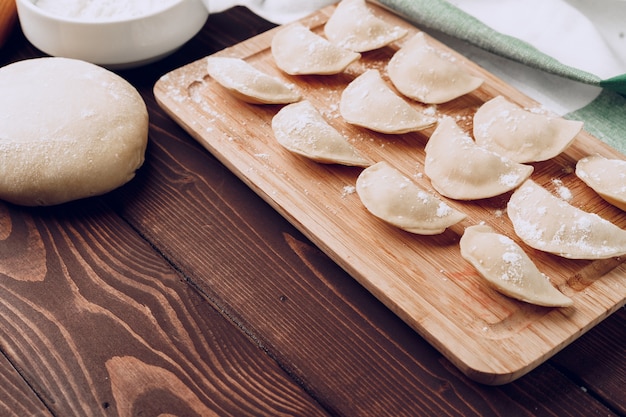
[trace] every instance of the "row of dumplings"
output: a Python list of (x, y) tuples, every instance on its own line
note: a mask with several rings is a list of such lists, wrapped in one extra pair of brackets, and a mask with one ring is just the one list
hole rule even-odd
[[(277, 67), (289, 75), (331, 75), (343, 72), (350, 65), (361, 58), (362, 53), (381, 48), (406, 36), (407, 30), (389, 23), (375, 16), (366, 5), (365, 0), (342, 0), (324, 26), (325, 38), (299, 23), (287, 25), (274, 35), (271, 45), (271, 52)], [(406, 97), (427, 104), (440, 104), (454, 99), (475, 90), (483, 83), (483, 79), (472, 75), (456, 64), (454, 57), (431, 46), (423, 33), (419, 32), (406, 42), (389, 61), (388, 70), (389, 77), (395, 88)], [(223, 57), (214, 57), (209, 60), (208, 71), (218, 82), (245, 101), (258, 104), (285, 104), (299, 101), (303, 96), (294, 86), (260, 72), (242, 60)], [(404, 131), (417, 130), (432, 125), (432, 121), (405, 128)], [(369, 74), (367, 79), (356, 83), (376, 82), (374, 74)], [(402, 106), (404, 112), (409, 105), (401, 105), (399, 98), (393, 100), (395, 106)], [(387, 86), (384, 90), (386, 97), (395, 94)]]
[[(483, 104), (474, 115), (472, 138), (449, 117), (437, 119), (417, 110), (394, 92), (375, 69), (368, 69), (352, 81), (342, 93), (338, 109), (346, 122), (382, 133), (397, 134), (420, 130), (437, 125), (425, 148), (424, 170), (434, 189), (441, 195), (454, 200), (472, 200), (493, 197), (514, 190), (506, 208), (518, 238), (533, 248), (573, 259), (601, 259), (626, 254), (626, 231), (592, 213), (587, 213), (556, 197), (530, 179), (533, 169), (528, 163), (549, 160), (562, 152), (573, 142), (583, 124), (528, 111), (501, 97), (496, 97)], [(259, 71), (243, 60), (232, 58), (209, 57), (207, 63), (208, 74), (242, 101), (257, 104), (287, 104), (272, 118), (272, 128), (278, 143), (290, 151), (319, 162), (364, 167), (356, 182), (356, 191), (366, 209), (375, 216), (408, 232), (426, 235), (438, 234), (468, 217), (434, 194), (418, 185), (385, 161), (374, 162), (361, 155), (342, 134), (330, 125), (310, 101), (304, 99), (294, 86)], [(278, 67), (289, 75), (327, 75), (340, 73), (361, 57), (362, 52), (382, 47), (406, 35), (406, 31), (390, 25), (371, 14), (362, 0), (342, 0), (324, 27), (327, 40), (299, 24), (288, 25), (277, 32), (272, 42), (272, 54)], [(569, 306), (573, 301), (557, 290), (513, 240), (482, 224), (466, 228), (460, 243), (461, 253), (495, 289), (506, 295), (535, 304), (550, 306)], [(422, 33), (418, 33), (393, 55), (387, 66), (390, 81), (399, 92), (410, 99), (429, 104), (446, 102), (478, 88), (483, 80), (465, 73), (453, 60), (430, 46)], [(626, 198), (626, 162), (594, 156), (579, 160), (575, 174), (608, 201), (624, 209)]]

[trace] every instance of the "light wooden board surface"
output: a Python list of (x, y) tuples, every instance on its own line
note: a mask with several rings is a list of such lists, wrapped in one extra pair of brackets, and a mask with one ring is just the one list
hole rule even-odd
[[(471, 379), (488, 384), (502, 384), (515, 380), (543, 362), (623, 305), (626, 300), (626, 267), (621, 259), (590, 261), (567, 260), (522, 246), (540, 268), (560, 290), (574, 300), (574, 307), (554, 309), (535, 306), (507, 298), (490, 289), (470, 265), (460, 256), (458, 243), (465, 227), (483, 222), (518, 241), (504, 209), (510, 194), (473, 202), (446, 201), (467, 214), (467, 219), (438, 236), (412, 235), (385, 224), (365, 210), (353, 188), (360, 169), (315, 163), (285, 151), (275, 140), (270, 123), (280, 106), (246, 104), (231, 96), (207, 75), (205, 59), (201, 59), (166, 74), (154, 85), (155, 98), (168, 114), (207, 149), (364, 286), (441, 352)], [(376, 68), (386, 77), (386, 63), (403, 41), (365, 55), (342, 74), (330, 76), (287, 76), (275, 66), (269, 45), (277, 28), (219, 52), (215, 55), (242, 58), (261, 70), (295, 84), (335, 127), (345, 134), (360, 151), (375, 161), (385, 160), (428, 189), (433, 189), (423, 171), (424, 147), (433, 129), (395, 136), (379, 134), (346, 124), (339, 114), (338, 105), (342, 89), (365, 69)], [(626, 217), (623, 212), (607, 204), (575, 177), (573, 169), (577, 160), (591, 152), (619, 158), (624, 156), (583, 131), (569, 149), (553, 160), (536, 164), (532, 179), (556, 194), (559, 187), (566, 187), (573, 196), (570, 202), (584, 210), (594, 212), (622, 227), (626, 228)], [(454, 101), (434, 107), (437, 116), (449, 115), (455, 118), (460, 126), (471, 132), (472, 115), (481, 104), (499, 94), (525, 107), (538, 109), (540, 105), (471, 62), (429, 37), (432, 44), (457, 56), (461, 65), (486, 80), (481, 88)], [(300, 21), (319, 34), (335, 7), (329, 6)], [(410, 30), (409, 37), (420, 29), (370, 3), (375, 14)], [(411, 102), (418, 108), (425, 108), (421, 103)]]

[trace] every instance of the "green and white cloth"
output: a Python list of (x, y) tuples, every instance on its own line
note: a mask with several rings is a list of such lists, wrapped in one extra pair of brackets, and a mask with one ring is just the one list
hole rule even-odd
[[(564, 77), (577, 81), (605, 88), (626, 94), (626, 74), (617, 75), (607, 79), (603, 79), (599, 76), (575, 67), (565, 65), (555, 58), (544, 53), (530, 43), (497, 31), (480, 20), (447, 1), (443, 0), (379, 0), (379, 2), (409, 19), (419, 26), (431, 28), (468, 42), (485, 50), (526, 64), (533, 67)], [(531, 27), (542, 23), (541, 19), (536, 22), (530, 21), (518, 16), (519, 27)], [(502, 8), (507, 2), (491, 0), (494, 9)], [(570, 34), (563, 32), (561, 41), (566, 42), (569, 35), (574, 32), (573, 27)], [(524, 5), (525, 9), (533, 7), (532, 2), (526, 1)], [(579, 45), (571, 44), (567, 46), (576, 52)], [(547, 29), (540, 29), (545, 31), (547, 36), (552, 36)], [(511, 10), (510, 14), (516, 14), (517, 10)], [(615, 12), (608, 8), (605, 13)], [(626, 20), (623, 28), (626, 33)], [(550, 0), (544, 0), (544, 3), (550, 3)], [(552, 19), (558, 21), (558, 15)], [(570, 24), (576, 25), (575, 21)], [(475, 3), (486, 3), (479, 1)], [(603, 7), (598, 3), (598, 7)], [(562, 2), (567, 7), (566, 3)]]

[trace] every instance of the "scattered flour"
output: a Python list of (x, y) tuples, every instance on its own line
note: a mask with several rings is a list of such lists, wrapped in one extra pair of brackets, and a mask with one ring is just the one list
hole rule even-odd
[(342, 198), (348, 197), (347, 196), (355, 193), (356, 191), (356, 190), (355, 186), (349, 185), (347, 185), (343, 187), (342, 194)]
[(560, 198), (566, 201), (570, 201), (573, 197), (573, 195), (570, 189), (566, 187), (560, 179), (553, 179), (552, 182), (555, 187)]

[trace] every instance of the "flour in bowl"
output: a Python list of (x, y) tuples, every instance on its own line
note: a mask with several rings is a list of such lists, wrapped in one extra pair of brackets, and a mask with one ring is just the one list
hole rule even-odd
[(131, 1), (125, 0), (35, 0), (34, 4), (38, 7), (50, 13), (63, 17), (81, 20), (98, 21), (103, 21), (132, 18), (149, 14), (167, 7), (180, 1), (181, 0), (135, 0)]

